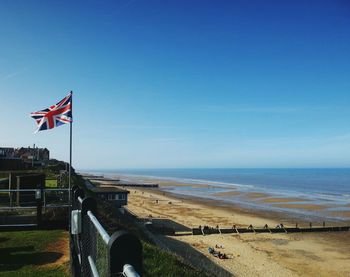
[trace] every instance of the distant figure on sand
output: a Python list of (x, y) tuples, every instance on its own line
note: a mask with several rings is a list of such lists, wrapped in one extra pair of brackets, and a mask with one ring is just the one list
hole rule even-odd
[(212, 247), (208, 247), (208, 252), (213, 255), (213, 256), (218, 258), (221, 259), (227, 259), (227, 255), (224, 253), (219, 252), (221, 251), (215, 251)]

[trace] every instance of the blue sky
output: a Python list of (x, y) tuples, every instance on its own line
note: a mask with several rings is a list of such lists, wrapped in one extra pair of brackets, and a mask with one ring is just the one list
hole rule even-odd
[(66, 95), (70, 90), (74, 90), (74, 167), (82, 169), (218, 167), (350, 167), (350, 3), (345, 1), (168, 1), (0, 1), (0, 29), (1, 33), (0, 54), (0, 112), (2, 120), (0, 124), (0, 146), (17, 146), (36, 144), (50, 149), (52, 157), (68, 161), (69, 125), (33, 135), (35, 123), (27, 114), (55, 103)]

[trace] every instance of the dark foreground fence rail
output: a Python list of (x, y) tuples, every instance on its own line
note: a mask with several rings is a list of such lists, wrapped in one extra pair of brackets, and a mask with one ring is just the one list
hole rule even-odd
[(94, 277), (101, 276), (121, 276), (134, 277), (141, 276), (142, 270), (142, 247), (141, 243), (137, 237), (125, 231), (117, 231), (110, 236), (96, 217), (96, 201), (90, 197), (85, 197), (83, 192), (80, 188), (73, 187), (72, 194), (71, 234), (70, 251), (71, 249), (71, 265), (73, 276)]

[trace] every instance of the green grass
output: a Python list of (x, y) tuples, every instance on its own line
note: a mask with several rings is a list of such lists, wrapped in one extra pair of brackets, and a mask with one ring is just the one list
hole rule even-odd
[(57, 180), (55, 179), (46, 179), (45, 182), (45, 187), (50, 188), (57, 188)]
[(177, 276), (186, 277), (201, 277), (206, 276), (201, 272), (197, 271), (181, 262), (178, 257), (175, 256), (162, 250), (158, 247), (149, 243), (143, 243), (144, 265), (144, 276), (156, 276), (179, 277)]
[(48, 246), (67, 235), (66, 231), (58, 230), (53, 230), (47, 231), (36, 230), (32, 231), (0, 232), (0, 276), (38, 276), (69, 277), (67, 264), (50, 267), (45, 266), (58, 260), (63, 255), (59, 251), (47, 250)]

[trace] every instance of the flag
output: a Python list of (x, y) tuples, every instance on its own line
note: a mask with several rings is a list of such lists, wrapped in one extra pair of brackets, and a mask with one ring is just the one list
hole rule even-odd
[(72, 91), (68, 95), (56, 104), (46, 109), (31, 113), (30, 116), (36, 121), (38, 128), (36, 132), (40, 131), (45, 130), (51, 129), (67, 123), (72, 123)]

